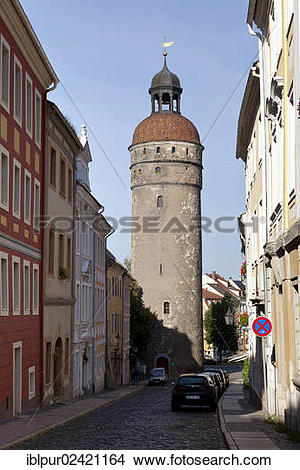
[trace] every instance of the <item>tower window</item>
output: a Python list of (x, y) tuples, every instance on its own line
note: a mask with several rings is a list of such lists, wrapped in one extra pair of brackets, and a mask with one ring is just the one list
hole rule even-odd
[(160, 273), (162, 276), (163, 272), (163, 266), (164, 265), (160, 264)]
[(156, 167), (155, 169), (155, 173), (158, 174), (162, 173), (161, 172), (161, 167)]
[(156, 152), (158, 154), (160, 154), (160, 147), (157, 147)]
[(164, 314), (169, 314), (170, 312), (170, 306), (169, 302), (164, 302), (163, 307)]
[(172, 147), (172, 154), (176, 153), (175, 152), (175, 147)]
[(186, 156), (190, 155), (189, 154), (189, 150), (190, 149), (186, 148)]
[(162, 197), (161, 195), (157, 197), (157, 207), (163, 207), (163, 195)]

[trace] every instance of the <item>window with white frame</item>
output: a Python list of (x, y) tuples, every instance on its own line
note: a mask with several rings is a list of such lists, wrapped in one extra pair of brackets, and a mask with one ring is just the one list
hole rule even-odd
[(40, 213), (40, 184), (38, 180), (36, 179), (35, 178), (34, 185), (34, 226), (35, 230), (39, 231), (40, 227), (39, 221)]
[(1, 34), (1, 40), (0, 63), (0, 68), (1, 72), (0, 77), (0, 102), (3, 107), (9, 112), (10, 108), (9, 104), (10, 88), (10, 48), (5, 38)]
[(3, 316), (7, 316), (9, 313), (9, 307), (8, 286), (8, 257), (7, 253), (1, 252), (0, 253), (0, 315)]
[(9, 154), (6, 149), (2, 146), (0, 144), (0, 207), (8, 211), (9, 207)]
[(13, 298), (13, 314), (15, 315), (19, 315), (20, 313), (20, 259), (17, 257), (13, 256), (12, 259), (12, 270)]
[(38, 315), (39, 311), (39, 269), (38, 265), (34, 264), (33, 267), (33, 313), (34, 315)]
[(24, 221), (28, 224), (32, 223), (31, 222), (31, 175), (26, 169), (24, 172)]
[(39, 148), (41, 145), (41, 96), (37, 89), (36, 91), (35, 89), (35, 141)]
[(13, 169), (13, 215), (18, 218), (20, 218), (20, 212), (21, 180), (21, 164), (15, 159), (14, 158)]
[(22, 125), (22, 66), (20, 62), (17, 58), (18, 57), (14, 56), (14, 107), (13, 105), (14, 113), (14, 118), (21, 127)]
[(28, 370), (28, 376), (29, 394), (29, 400), (30, 400), (35, 397), (35, 366), (31, 366)]
[(30, 262), (26, 260), (24, 260), (24, 265), (23, 263), (24, 270), (23, 274), (24, 282), (24, 293), (23, 297), (24, 301), (24, 314), (30, 314)]
[(26, 73), (26, 78), (25, 91), (26, 95), (25, 112), (25, 124), (26, 130), (30, 137), (32, 137), (32, 101), (33, 97), (32, 88), (32, 81), (28, 75)]

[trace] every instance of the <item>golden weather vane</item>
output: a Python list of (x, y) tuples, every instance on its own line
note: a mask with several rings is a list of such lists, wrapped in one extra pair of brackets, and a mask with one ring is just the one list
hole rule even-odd
[(166, 40), (166, 36), (164, 36), (164, 41), (161, 45), (162, 48), (163, 46), (163, 55), (166, 56), (167, 54), (166, 48), (172, 46), (175, 42), (176, 41), (171, 41), (167, 42)]

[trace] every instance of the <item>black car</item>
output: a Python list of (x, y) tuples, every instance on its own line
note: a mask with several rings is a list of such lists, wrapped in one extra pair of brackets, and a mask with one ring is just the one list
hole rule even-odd
[(222, 385), (223, 391), (227, 388), (226, 377), (223, 370), (221, 369), (206, 368), (204, 372), (217, 373), (218, 375)]
[(194, 373), (184, 374), (180, 375), (179, 379), (173, 390), (171, 406), (172, 411), (179, 411), (182, 406), (209, 406), (211, 410), (215, 410), (217, 405), (217, 390), (215, 385), (211, 378), (207, 375)]

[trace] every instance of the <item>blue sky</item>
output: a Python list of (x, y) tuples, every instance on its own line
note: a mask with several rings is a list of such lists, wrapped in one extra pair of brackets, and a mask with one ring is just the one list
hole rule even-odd
[[(182, 98), (182, 114), (192, 120), (198, 129), (205, 148), (203, 159), (204, 170), (203, 178), (202, 210), (204, 216), (214, 219), (223, 216), (238, 216), (245, 208), (244, 185), (244, 170), (242, 162), (235, 159), (236, 133), (239, 110), (247, 76), (246, 71), (257, 57), (257, 44), (255, 39), (247, 33), (246, 22), (248, 0), (191, 0), (184, 2), (177, 0), (164, 0), (153, 2), (142, 0), (120, 0), (108, 2), (101, 0), (51, 0), (51, 4), (43, 0), (20, 0), (62, 84), (49, 96), (70, 120), (79, 132), (83, 117), (118, 172), (118, 177), (97, 142), (90, 133), (89, 140), (93, 157), (90, 172), (93, 193), (105, 207), (105, 214), (117, 218), (131, 214), (130, 174), (129, 170), (130, 158), (128, 150), (136, 124), (150, 114), (150, 98), (148, 91), (152, 76), (162, 68), (161, 42), (164, 36), (176, 42), (169, 51), (168, 60), (169, 68), (179, 76), (184, 90)], [(218, 233), (213, 229), (213, 233), (203, 234), (203, 268), (206, 273), (215, 270), (225, 276), (237, 277), (242, 260), (238, 233)], [(109, 238), (109, 247), (122, 262), (130, 252), (130, 235), (117, 232)], [(203, 140), (230, 96), (244, 75), (244, 77), (225, 110), (207, 137)], [(70, 99), (68, 93), (80, 110), (80, 114)]]

